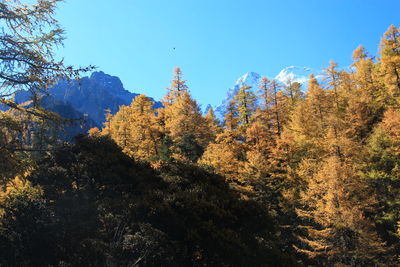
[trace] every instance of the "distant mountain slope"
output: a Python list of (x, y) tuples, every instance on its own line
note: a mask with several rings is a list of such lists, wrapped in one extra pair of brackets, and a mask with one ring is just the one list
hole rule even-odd
[[(41, 104), (46, 109), (56, 112), (65, 118), (78, 119), (83, 119), (83, 123), (78, 123), (73, 125), (67, 126), (62, 140), (70, 141), (72, 137), (80, 133), (86, 133), (91, 127), (101, 127), (105, 121), (105, 110), (108, 109), (114, 114), (118, 111), (121, 105), (130, 105), (132, 101), (138, 94), (130, 92), (124, 88), (122, 83), (118, 77), (109, 75), (101, 71), (92, 73), (90, 77), (82, 77), (79, 81), (75, 80), (68, 81), (63, 79), (49, 89), (49, 95), (42, 97)], [(22, 103), (32, 99), (31, 94), (27, 91), (16, 91), (14, 98), (17, 103)], [(161, 102), (155, 101), (154, 108), (162, 107)], [(6, 106), (0, 106), (0, 110), (7, 110)]]
[[(98, 126), (91, 118), (82, 113), (77, 110), (71, 105), (69, 103), (65, 103), (57, 99), (50, 95), (46, 95), (41, 98), (41, 106), (48, 110), (52, 111), (58, 114), (62, 117), (66, 119), (73, 119), (70, 121), (66, 121), (62, 128), (62, 130), (60, 133), (60, 139), (63, 141), (72, 141), (73, 137), (79, 134), (86, 134), (90, 128)], [(21, 90), (15, 93), (14, 99), (16, 103), (20, 104), (32, 99), (30, 92)], [(0, 104), (0, 110), (6, 111), (8, 107)], [(33, 104), (30, 104), (24, 107), (29, 107)]]
[(88, 131), (90, 129), (97, 126), (96, 122), (94, 122), (91, 118), (76, 110), (72, 105), (64, 103), (58, 100), (51, 96), (46, 96), (41, 99), (41, 104), (47, 109), (57, 113), (62, 117), (68, 119), (74, 119), (77, 121), (66, 122), (60, 134), (60, 138), (64, 141), (72, 141), (73, 137), (79, 134), (86, 134)]
[[(49, 89), (50, 94), (59, 100), (65, 103), (68, 103), (81, 113), (86, 114), (100, 126), (105, 120), (105, 110), (110, 109), (112, 114), (116, 113), (121, 105), (130, 105), (132, 101), (138, 94), (130, 92), (124, 88), (122, 82), (118, 77), (109, 75), (101, 72), (95, 72), (89, 77), (84, 77), (78, 81), (74, 80), (70, 81), (63, 80), (57, 83), (56, 85)], [(162, 106), (160, 102), (155, 102), (155, 108), (158, 108)]]

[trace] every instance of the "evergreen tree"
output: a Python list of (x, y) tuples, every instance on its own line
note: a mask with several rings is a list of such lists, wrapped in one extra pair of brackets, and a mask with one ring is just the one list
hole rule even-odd
[(208, 125), (208, 127), (210, 130), (209, 134), (210, 136), (210, 141), (214, 141), (216, 137), (216, 135), (222, 131), (222, 127), (220, 126), (220, 122), (217, 118), (212, 107), (210, 107), (210, 108), (205, 116), (205, 119)]
[(287, 100), (287, 101), (286, 105), (291, 112), (298, 103), (304, 96), (304, 95), (302, 91), (301, 84), (298, 82), (294, 82), (291, 77), (288, 77), (283, 88), (284, 90), (284, 95)]
[(321, 163), (316, 162), (311, 165), (302, 165), (308, 168), (303, 171), (310, 173), (310, 167), (314, 168), (314, 174), (305, 178), (308, 182), (308, 189), (301, 195), (306, 208), (296, 210), (298, 215), (311, 220), (315, 224), (304, 226), (307, 231), (308, 235), (300, 238), (304, 243), (303, 248), (297, 248), (299, 252), (305, 253), (311, 258), (315, 258), (317, 263), (321, 265), (329, 265), (342, 264), (350, 266), (361, 266), (367, 264), (383, 264), (381, 256), (386, 252), (384, 245), (378, 236), (373, 222), (365, 216), (374, 210), (375, 198), (368, 191), (364, 183), (357, 174), (356, 170), (348, 163), (341, 160), (334, 155)]
[[(280, 85), (274, 80), (270, 81), (266, 77), (262, 77), (260, 84), (260, 89), (262, 101), (264, 106), (261, 111), (263, 115), (261, 116), (264, 122), (271, 131), (274, 131), (277, 136), (281, 134), (287, 114), (285, 104), (285, 96), (280, 89)], [(295, 95), (292, 96), (295, 97)]]
[(380, 52), (379, 50), (380, 58), (379, 58), (381, 65), (381, 74), (383, 78), (384, 83), (389, 93), (393, 98), (394, 104), (398, 105), (399, 101), (400, 91), (400, 29), (393, 25), (391, 25), (386, 32), (385, 32), (380, 44)]
[(353, 61), (354, 72), (352, 73), (352, 77), (354, 84), (352, 91), (348, 94), (348, 106), (346, 109), (346, 113), (347, 131), (348, 135), (361, 142), (364, 142), (373, 129), (374, 125), (381, 119), (383, 107), (387, 97), (385, 94), (384, 86), (379, 86), (376, 76), (377, 76), (377, 71), (373, 60), (367, 54), (364, 47), (360, 46), (353, 52)]
[[(9, 120), (9, 116), (1, 112), (0, 119), (1, 132), (0, 137), (4, 137), (0, 142), (1, 165), (8, 166), (0, 171), (0, 180), (7, 181), (10, 177), (10, 171), (15, 166), (18, 171), (13, 174), (24, 173), (22, 161), (28, 162), (28, 156), (25, 152), (44, 150), (48, 148), (49, 142), (56, 141), (52, 132), (55, 124), (61, 119), (53, 113), (40, 108), (39, 103), (40, 96), (47, 91), (47, 88), (61, 78), (76, 78), (81, 72), (92, 69), (92, 67), (77, 69), (65, 65), (62, 60), (56, 61), (54, 55), (54, 48), (62, 43), (65, 37), (63, 32), (54, 16), (59, 0), (50, 0), (32, 1), (28, 4), (22, 4), (16, 0), (0, 1), (0, 18), (2, 22), (2, 28), (0, 35), (0, 105), (4, 105), (13, 110), (8, 112), (24, 119)], [(29, 91), (33, 95), (31, 103), (17, 105), (12, 97), (15, 92), (20, 89)], [(35, 147), (31, 146), (35, 143)]]
[(256, 98), (254, 94), (251, 90), (251, 86), (243, 86), (236, 95), (234, 99), (237, 110), (238, 116), (238, 122), (241, 127), (241, 128), (245, 129), (249, 126), (253, 119), (253, 115), (255, 114), (256, 108)]
[(343, 106), (342, 92), (340, 90), (341, 79), (339, 71), (337, 70), (338, 64), (335, 62), (331, 61), (330, 64), (325, 70), (326, 75), (325, 80), (327, 84), (328, 89), (330, 89), (336, 111), (339, 112), (340, 110)]
[(183, 75), (182, 71), (179, 67), (175, 67), (173, 71), (173, 77), (171, 85), (167, 89), (167, 93), (164, 99), (164, 102), (166, 105), (175, 103), (183, 94), (188, 92), (188, 88), (186, 84), (186, 80), (183, 80)]
[(75, 77), (80, 71), (91, 69), (75, 69), (70, 66), (65, 66), (62, 60), (58, 61), (54, 60), (54, 50), (55, 46), (60, 45), (65, 38), (64, 33), (54, 16), (55, 11), (59, 0), (50, 0), (34, 1), (30, 4), (22, 5), (17, 0), (3, 1), (0, 5), (1, 18), (3, 22), (2, 32), (0, 34), (0, 52), (1, 56), (0, 69), (0, 102), (11, 105), (14, 102), (9, 98), (15, 90), (26, 89), (35, 94), (39, 94), (44, 91), (59, 78), (70, 77)]
[(238, 126), (239, 123), (238, 114), (237, 108), (234, 100), (231, 100), (228, 104), (226, 111), (224, 115), (224, 125), (227, 129), (232, 130), (236, 130)]
[(201, 114), (200, 108), (195, 100), (193, 100), (189, 93), (185, 91), (177, 101), (165, 107), (165, 130), (167, 135), (169, 135), (175, 146), (176, 155), (179, 159), (179, 155), (183, 157), (182, 159), (191, 159), (191, 161), (196, 161), (201, 155), (207, 145), (212, 140), (212, 135), (210, 135), (211, 130), (207, 121)]
[(278, 84), (274, 79), (271, 83), (271, 88), (270, 86), (271, 94), (270, 93), (271, 100), (270, 98), (271, 111), (273, 115), (274, 121), (274, 127), (278, 136), (282, 135), (281, 134), (284, 122), (285, 107), (283, 106), (285, 101), (284, 100), (284, 96)]
[(153, 103), (146, 95), (137, 95), (130, 106), (121, 106), (119, 111), (111, 118), (110, 123), (110, 130), (109, 128), (111, 138), (119, 145), (123, 148), (124, 152), (136, 159), (149, 161), (154, 160), (159, 157), (159, 150), (161, 135), (160, 130), (156, 123), (155, 114), (153, 107)]
[(327, 133), (328, 125), (328, 120), (331, 104), (326, 92), (319, 84), (314, 76), (310, 76), (308, 87), (305, 100), (300, 102), (295, 108), (291, 115), (287, 128), (287, 136), (291, 136), (293, 142), (291, 146), (295, 146), (299, 154), (295, 157), (319, 158), (326, 154), (326, 149), (324, 146), (324, 139)]
[(368, 139), (367, 146), (367, 152), (366, 156), (363, 160), (363, 168), (362, 172), (364, 178), (375, 192), (378, 197), (378, 207), (375, 212), (376, 220), (384, 240), (395, 246), (397, 255), (400, 255), (399, 239), (396, 235), (398, 225), (397, 224), (400, 219), (400, 200), (399, 196), (400, 190), (400, 175), (399, 171), (400, 165), (400, 161), (398, 156), (400, 152), (400, 114), (398, 110), (390, 109), (385, 112), (383, 121), (376, 126), (372, 134)]
[(109, 129), (111, 137), (115, 140), (115, 142), (119, 145), (124, 149), (128, 149), (132, 147), (133, 143), (131, 143), (130, 133), (131, 129), (132, 126), (131, 121), (133, 117), (131, 113), (132, 113), (132, 109), (128, 106), (121, 106), (119, 111), (114, 115), (110, 121), (110, 129)]
[(215, 142), (208, 145), (207, 148), (198, 163), (206, 165), (213, 167), (217, 173), (223, 175), (228, 181), (233, 183), (237, 185), (244, 185), (246, 181), (242, 175), (243, 167), (244, 169), (245, 159), (246, 147), (244, 143), (240, 140), (241, 136), (238, 131), (226, 129), (225, 131), (217, 135)]
[(267, 129), (272, 130), (273, 125), (272, 124), (272, 115), (270, 102), (271, 96), (269, 95), (273, 92), (270, 91), (270, 85), (271, 81), (266, 77), (262, 77), (260, 81), (258, 93), (259, 91), (259, 97), (261, 98), (262, 102), (262, 107), (257, 109), (256, 114), (256, 118), (261, 121), (262, 121), (263, 124)]

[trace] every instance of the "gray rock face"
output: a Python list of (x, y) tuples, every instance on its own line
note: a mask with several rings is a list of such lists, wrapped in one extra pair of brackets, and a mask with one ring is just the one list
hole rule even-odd
[[(132, 101), (138, 94), (130, 92), (124, 88), (122, 83), (118, 77), (109, 75), (101, 72), (95, 72), (89, 77), (85, 77), (76, 82), (76, 80), (70, 81), (63, 80), (58, 82), (56, 85), (49, 89), (50, 94), (64, 103), (72, 105), (75, 109), (84, 114), (86, 114), (100, 126), (105, 120), (105, 110), (110, 109), (112, 114), (116, 113), (121, 105), (130, 105)], [(161, 106), (160, 102), (155, 102), (155, 109)]]
[[(108, 109), (114, 114), (118, 111), (121, 105), (130, 105), (132, 101), (138, 94), (130, 92), (124, 88), (122, 82), (118, 77), (109, 75), (101, 71), (92, 73), (91, 77), (85, 77), (79, 80), (59, 80), (53, 87), (49, 88), (49, 95), (42, 97), (41, 102), (42, 106), (47, 109), (56, 112), (65, 118), (84, 119), (85, 123), (83, 125), (67, 127), (64, 140), (69, 141), (75, 135), (81, 133), (86, 134), (88, 129), (95, 127), (102, 127), (105, 120), (105, 110)], [(21, 90), (16, 92), (14, 98), (17, 103), (22, 103), (32, 99), (31, 92)], [(162, 107), (161, 103), (155, 101), (154, 108)], [(6, 106), (0, 106), (0, 110), (7, 110)]]
[[(62, 130), (58, 133), (60, 140), (71, 142), (75, 136), (79, 134), (86, 134), (90, 128), (98, 126), (93, 120), (84, 114), (75, 109), (72, 105), (63, 102), (50, 95), (46, 95), (41, 98), (40, 102), (41, 106), (48, 110), (52, 111), (58, 114), (63, 118), (68, 119), (73, 119), (70, 121), (66, 121), (62, 126)], [(27, 91), (20, 90), (15, 93), (14, 99), (16, 103), (20, 104), (32, 99), (31, 93)], [(8, 107), (4, 106), (0, 108), (0, 109), (4, 111), (8, 110)], [(24, 107), (31, 107), (33, 103), (27, 103)]]

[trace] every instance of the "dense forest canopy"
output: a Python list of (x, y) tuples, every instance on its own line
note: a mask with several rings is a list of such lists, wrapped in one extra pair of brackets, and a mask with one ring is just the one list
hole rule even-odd
[[(72, 143), (61, 143), (59, 133), (61, 117), (42, 108), (40, 100), (48, 87), (60, 78), (73, 78), (92, 67), (76, 69), (55, 60), (52, 53), (54, 46), (61, 44), (64, 35), (53, 16), (58, 0), (41, 0), (32, 5), (24, 5), (16, 1), (0, 1), (0, 18), (3, 22), (3, 29), (0, 33), (0, 102), (11, 108), (0, 113), (0, 266), (305, 266), (399, 266), (400, 245), (400, 29), (392, 24), (382, 36), (378, 56), (372, 56), (361, 46), (355, 49), (351, 68), (341, 69), (335, 61), (325, 67), (323, 80), (311, 75), (306, 88), (289, 79), (285, 84), (263, 77), (258, 88), (242, 87), (227, 107), (223, 121), (219, 121), (211, 107), (205, 116), (193, 98), (181, 69), (176, 67), (161, 108), (155, 109), (152, 99), (144, 95), (138, 95), (129, 106), (121, 106), (116, 114), (107, 113), (103, 128), (92, 128), (87, 135), (78, 135)], [(11, 94), (20, 88), (33, 92), (32, 103), (16, 105)]]

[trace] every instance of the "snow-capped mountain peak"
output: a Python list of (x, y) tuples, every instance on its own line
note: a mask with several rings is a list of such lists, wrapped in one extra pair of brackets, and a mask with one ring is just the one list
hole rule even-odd
[(239, 86), (239, 88), (245, 85), (250, 86), (258, 85), (259, 81), (261, 77), (260, 75), (254, 72), (247, 72), (247, 73), (240, 77), (236, 82), (236, 86)]
[(318, 78), (320, 72), (312, 69), (308, 67), (290, 66), (281, 70), (279, 74), (275, 77), (276, 80), (282, 83), (287, 84), (289, 81), (294, 82), (298, 82), (306, 86), (307, 83), (309, 79), (310, 74), (315, 74)]
[(218, 118), (221, 119), (223, 118), (226, 108), (231, 100), (234, 99), (235, 96), (243, 86), (250, 86), (252, 91), (255, 92), (259, 89), (258, 88), (261, 77), (262, 76), (257, 73), (253, 72), (247, 72), (247, 73), (238, 78), (235, 85), (229, 89), (225, 98), (220, 105), (215, 108), (215, 112), (216, 112)]
[[(260, 74), (253, 72), (247, 72), (236, 80), (236, 84), (228, 90), (227, 94), (225, 98), (220, 105), (215, 108), (216, 113), (219, 119), (222, 119), (227, 107), (228, 103), (233, 99), (243, 85), (251, 86), (251, 89), (255, 94), (258, 90), (260, 81), (262, 76)], [(281, 83), (286, 84), (290, 81), (293, 82), (298, 82), (302, 84), (304, 89), (305, 87), (306, 89), (310, 74), (314, 74), (318, 80), (322, 77), (321, 72), (312, 69), (308, 67), (288, 66), (280, 71), (279, 74), (274, 79)]]

